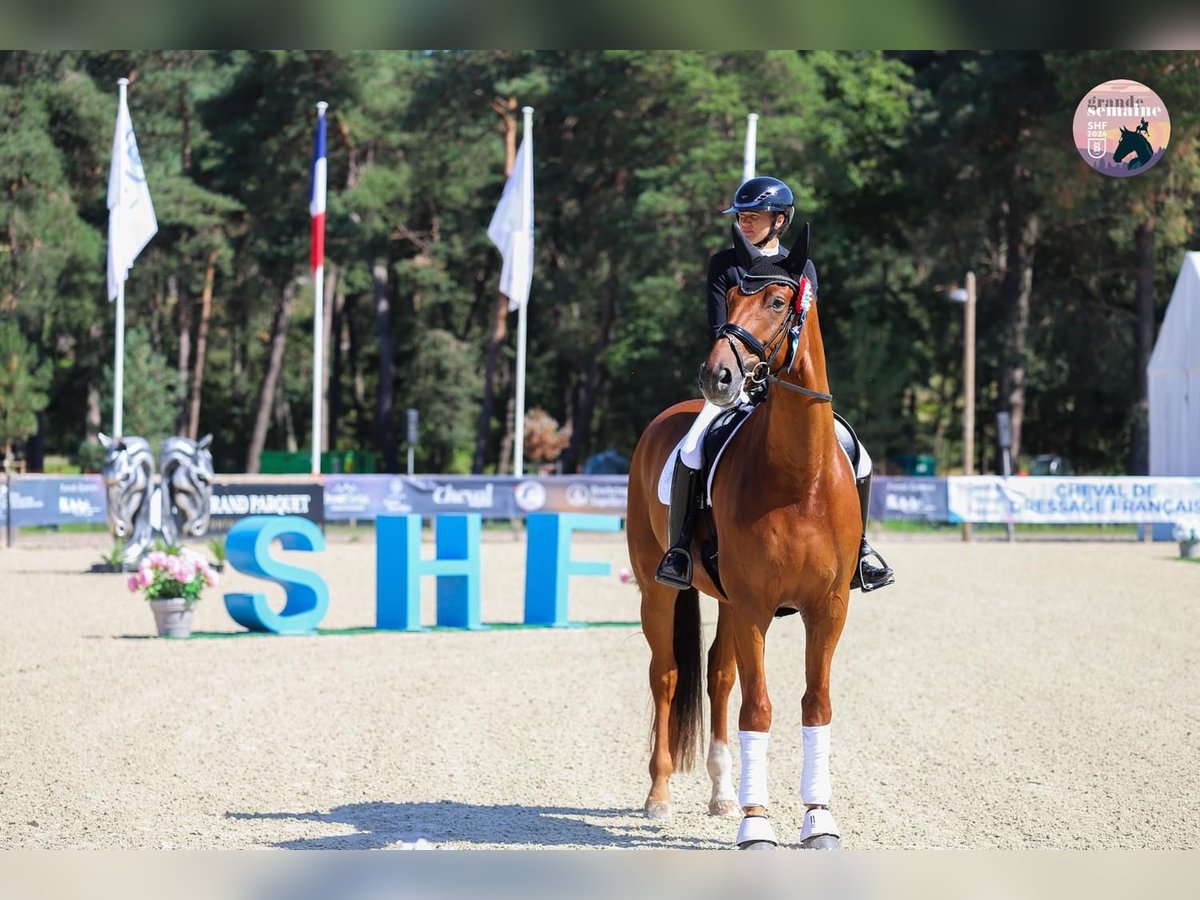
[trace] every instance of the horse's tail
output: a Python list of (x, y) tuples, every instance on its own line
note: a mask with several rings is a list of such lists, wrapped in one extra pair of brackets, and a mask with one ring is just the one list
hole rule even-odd
[(676, 771), (689, 771), (693, 766), (700, 741), (703, 712), (703, 698), (702, 671), (703, 645), (701, 631), (699, 596), (695, 587), (679, 592), (676, 596), (673, 637), (673, 649), (678, 672), (676, 686), (671, 705), (669, 736), (670, 752)]

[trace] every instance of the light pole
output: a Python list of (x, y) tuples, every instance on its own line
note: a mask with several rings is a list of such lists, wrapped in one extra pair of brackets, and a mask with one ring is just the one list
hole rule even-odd
[[(964, 323), (963, 430), (963, 475), (969, 476), (974, 474), (975, 364), (975, 328), (976, 282), (974, 271), (968, 271), (966, 275), (966, 288), (953, 288), (948, 294), (951, 300), (964, 303)], [(971, 541), (971, 522), (963, 522), (963, 541)]]

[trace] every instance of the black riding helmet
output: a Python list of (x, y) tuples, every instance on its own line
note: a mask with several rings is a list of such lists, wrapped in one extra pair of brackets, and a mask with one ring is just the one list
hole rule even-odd
[(733, 203), (723, 214), (734, 215), (741, 212), (764, 211), (783, 213), (785, 217), (783, 225), (777, 228), (773, 225), (767, 236), (757, 246), (762, 246), (784, 231), (790, 226), (794, 213), (794, 197), (790, 188), (781, 180), (766, 176), (759, 176), (745, 181), (735, 192)]

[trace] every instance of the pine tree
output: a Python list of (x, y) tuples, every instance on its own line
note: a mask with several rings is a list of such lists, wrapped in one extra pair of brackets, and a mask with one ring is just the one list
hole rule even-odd
[(46, 390), (48, 375), (47, 365), (37, 365), (35, 350), (23, 336), (17, 323), (11, 319), (0, 320), (0, 448), (3, 452), (3, 463), (6, 469), (10, 466), (13, 456), (14, 446), (26, 440), (38, 430), (37, 414), (45, 408), (49, 399)]

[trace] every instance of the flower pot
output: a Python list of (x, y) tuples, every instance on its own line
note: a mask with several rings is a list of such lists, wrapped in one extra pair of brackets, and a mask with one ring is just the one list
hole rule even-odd
[(1184, 558), (1200, 558), (1200, 541), (1192, 540), (1179, 541), (1180, 556)]
[(167, 598), (149, 601), (155, 616), (158, 635), (162, 637), (175, 638), (190, 638), (192, 629), (192, 609), (184, 598)]

